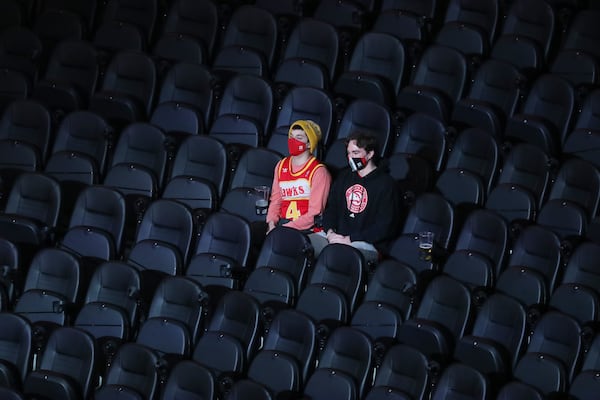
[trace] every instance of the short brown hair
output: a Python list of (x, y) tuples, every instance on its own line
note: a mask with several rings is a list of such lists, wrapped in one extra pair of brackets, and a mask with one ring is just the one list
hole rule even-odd
[(377, 153), (378, 144), (377, 137), (370, 133), (365, 132), (355, 131), (347, 137), (345, 142), (347, 146), (350, 141), (355, 140), (358, 147), (364, 149), (368, 152), (373, 151)]

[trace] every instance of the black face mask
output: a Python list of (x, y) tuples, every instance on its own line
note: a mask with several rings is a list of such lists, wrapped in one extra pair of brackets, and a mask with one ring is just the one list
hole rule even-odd
[(349, 164), (353, 172), (359, 171), (363, 169), (367, 166), (368, 162), (368, 160), (364, 157), (360, 157), (356, 158), (349, 158)]

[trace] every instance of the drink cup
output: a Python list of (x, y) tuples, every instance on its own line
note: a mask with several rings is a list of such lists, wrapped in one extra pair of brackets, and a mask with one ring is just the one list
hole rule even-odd
[(424, 261), (431, 261), (434, 235), (433, 232), (426, 231), (428, 232), (419, 232), (419, 241), (420, 259)]
[(420, 232), (419, 235), (419, 248), (423, 250), (431, 250), (433, 246), (433, 242), (434, 236), (433, 232), (425, 231), (427, 232)]
[(270, 191), (270, 187), (262, 185), (264, 186), (256, 186), (254, 189), (258, 196), (256, 202), (255, 201), (256, 213), (258, 215), (266, 215), (267, 213), (269, 203)]

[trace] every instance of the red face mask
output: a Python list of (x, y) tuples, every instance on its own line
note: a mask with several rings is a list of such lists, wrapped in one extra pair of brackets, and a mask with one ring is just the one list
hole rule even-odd
[(293, 156), (296, 156), (302, 154), (307, 148), (307, 144), (300, 141), (292, 137), (291, 137), (289, 138), (288, 139), (288, 146), (289, 154)]

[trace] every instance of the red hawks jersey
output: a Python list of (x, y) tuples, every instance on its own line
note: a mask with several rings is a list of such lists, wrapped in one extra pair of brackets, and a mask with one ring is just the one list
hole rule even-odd
[(281, 162), (278, 172), (279, 184), (282, 202), (281, 202), (280, 217), (290, 220), (296, 220), (301, 216), (307, 213), (309, 208), (309, 201), (311, 190), (312, 178), (315, 172), (318, 168), (323, 167), (315, 157), (311, 157), (303, 167), (297, 172), (292, 172), (292, 168), (291, 157), (286, 157)]

